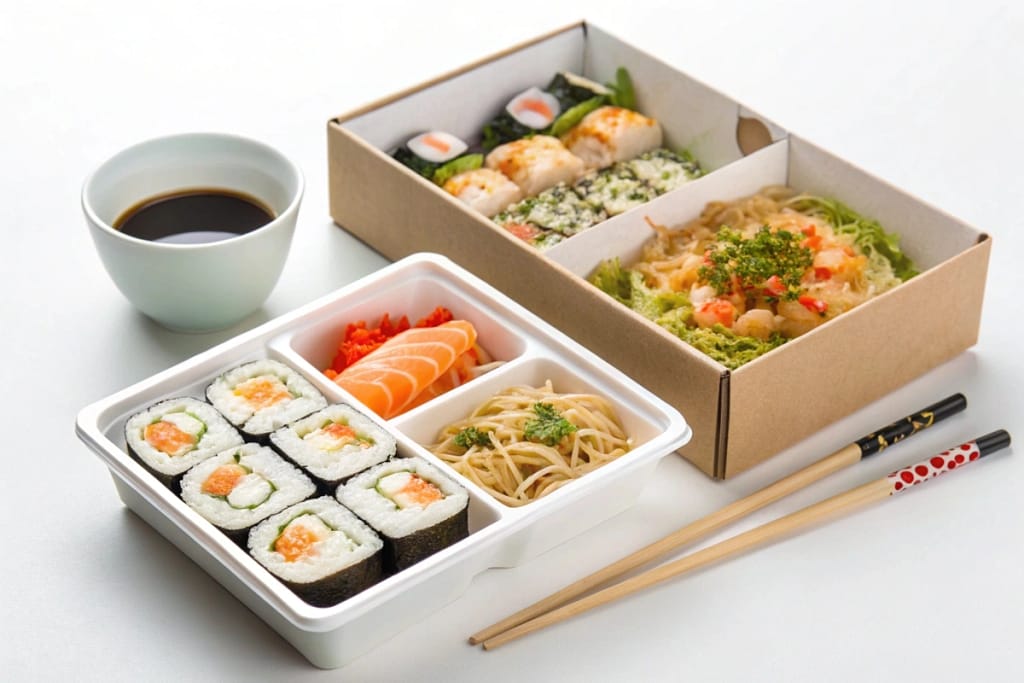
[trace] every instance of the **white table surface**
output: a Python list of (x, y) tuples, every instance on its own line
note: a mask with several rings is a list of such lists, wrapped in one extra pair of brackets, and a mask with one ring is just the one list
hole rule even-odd
[[(1024, 10), (1010, 1), (941, 2), (896, 10), (891, 2), (790, 2), (771, 8), (735, 1), (680, 3), (617, 2), (419, 3), (266, 2), (78, 3), (56, 1), (0, 7), (0, 122), (2, 347), (7, 383), (1, 399), (3, 432), (0, 679), (9, 680), (582, 680), (1022, 680), (1024, 516), (1021, 494), (1024, 459), (1011, 448), (954, 477), (615, 604), (488, 654), (465, 644), (467, 634), (891, 420), (957, 390), (968, 394), (969, 410), (875, 460), (843, 472), (748, 519), (730, 534), (850, 487), (959, 442), (1003, 426), (1024, 440), (1020, 254), (1024, 253), (1024, 140), (1019, 122), (1024, 108)], [(521, 567), (485, 572), (454, 602), (339, 671), (318, 671), (199, 568), (122, 506), (101, 463), (72, 434), (79, 408), (383, 266), (384, 259), (332, 224), (327, 209), (325, 122), (332, 116), (583, 16), (819, 144), (995, 236), (979, 343), (970, 351), (738, 478), (715, 484), (678, 457), (666, 458), (635, 508)], [(281, 281), (261, 311), (228, 331), (202, 335), (172, 334), (135, 312), (110, 282), (94, 251), (79, 210), (79, 184), (92, 167), (124, 146), (155, 135), (190, 130), (230, 130), (269, 142), (299, 162), (308, 187), (293, 248)]]

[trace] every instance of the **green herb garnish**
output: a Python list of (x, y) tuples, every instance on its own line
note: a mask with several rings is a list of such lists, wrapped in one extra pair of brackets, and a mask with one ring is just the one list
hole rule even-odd
[(454, 438), (454, 443), (461, 448), (468, 450), (473, 446), (487, 447), (491, 445), (491, 441), (489, 436), (489, 432), (480, 430), (475, 427), (468, 427), (458, 432)]
[(550, 446), (555, 446), (570, 434), (576, 431), (577, 427), (564, 418), (555, 409), (553, 405), (546, 403), (536, 403), (532, 408), (537, 417), (526, 422), (524, 429), (524, 435), (527, 440), (544, 444)]
[(713, 287), (719, 295), (736, 293), (737, 284), (742, 291), (754, 290), (762, 287), (771, 277), (777, 277), (783, 287), (783, 291), (772, 294), (771, 298), (794, 300), (799, 296), (802, 275), (813, 264), (813, 252), (800, 244), (804, 236), (783, 230), (772, 231), (768, 226), (762, 226), (753, 238), (745, 238), (739, 233), (724, 227), (719, 231), (716, 244), (707, 252), (708, 264), (701, 267), (698, 272), (699, 277)]

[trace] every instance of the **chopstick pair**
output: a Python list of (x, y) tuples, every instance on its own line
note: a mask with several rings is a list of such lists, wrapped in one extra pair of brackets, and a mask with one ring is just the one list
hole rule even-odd
[(679, 575), (733, 555), (806, 526), (825, 517), (885, 498), (916, 484), (984, 456), (1009, 444), (1009, 435), (1002, 429), (922, 462), (836, 496), (626, 580), (574, 602), (569, 601), (603, 584), (751, 513), (832, 473), (877, 453), (965, 408), (967, 399), (961, 394), (955, 394), (856, 441), (812, 464), (756, 492), (680, 529), (666, 537), (574, 583), (470, 637), (470, 643), (483, 645), (484, 650), (493, 649), (522, 636)]

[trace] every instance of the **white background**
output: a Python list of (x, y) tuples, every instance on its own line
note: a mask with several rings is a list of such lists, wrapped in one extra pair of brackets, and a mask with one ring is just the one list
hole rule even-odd
[[(3, 450), (0, 615), (0, 678), (7, 680), (570, 680), (1022, 680), (1024, 506), (1020, 499), (1024, 460), (1008, 449), (976, 466), (807, 533), (670, 583), (488, 654), (465, 644), (467, 634), (891, 420), (957, 390), (969, 395), (969, 411), (870, 461), (830, 478), (744, 522), (743, 529), (868, 480), (968, 438), (1005, 426), (1024, 440), (1019, 396), (1024, 382), (1021, 343), (1024, 183), (1021, 115), (1024, 111), (1024, 11), (1013, 3), (982, 0), (968, 3), (788, 2), (769, 7), (746, 2), (414, 3), (270, 2), (74, 3), (57, 1), (0, 8), (0, 246)], [(679, 458), (667, 458), (634, 509), (519, 568), (482, 573), (461, 598), (340, 671), (319, 672), (228, 593), (120, 504), (102, 464), (73, 436), (73, 419), (81, 407), (381, 267), (385, 260), (332, 224), (327, 211), (325, 124), (328, 118), (583, 16), (810, 140), (990, 233), (994, 244), (979, 344), (960, 357), (732, 481), (715, 484)], [(262, 311), (227, 332), (191, 336), (167, 332), (135, 312), (109, 281), (94, 251), (79, 211), (79, 185), (91, 168), (124, 146), (155, 135), (192, 130), (226, 130), (266, 141), (296, 160), (306, 173), (307, 191), (292, 252), (281, 280)]]

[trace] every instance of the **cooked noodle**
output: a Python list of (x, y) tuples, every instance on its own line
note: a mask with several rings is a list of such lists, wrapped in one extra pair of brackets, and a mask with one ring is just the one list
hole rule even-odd
[[(503, 391), (484, 402), (467, 418), (444, 428), (438, 436), (439, 442), (430, 447), (431, 451), (504, 504), (511, 506), (521, 506), (548, 494), (626, 453), (631, 445), (611, 404), (599, 395), (574, 393), (557, 394), (549, 381), (542, 387), (516, 386)], [(538, 404), (549, 404), (577, 429), (554, 446), (527, 440), (524, 431), (528, 422), (537, 417), (533, 407)], [(469, 426), (489, 435), (490, 446), (472, 445), (467, 449), (458, 445), (454, 438)]]

